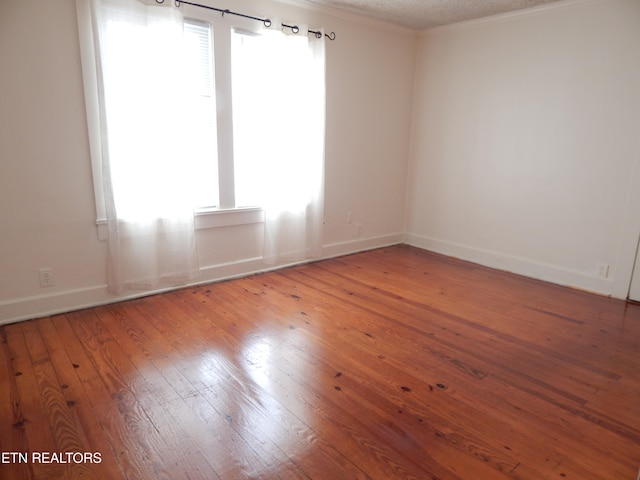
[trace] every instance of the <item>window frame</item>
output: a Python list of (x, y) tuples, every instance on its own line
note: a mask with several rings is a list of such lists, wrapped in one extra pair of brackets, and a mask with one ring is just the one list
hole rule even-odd
[[(223, 16), (214, 11), (183, 4), (183, 16), (186, 21), (209, 24), (211, 28), (213, 52), (214, 87), (216, 100), (216, 115), (218, 155), (218, 179), (219, 203), (217, 208), (198, 208), (197, 213), (200, 217), (207, 215), (214, 215), (218, 216), (226, 214), (232, 219), (237, 219), (238, 224), (249, 223), (257, 217), (264, 218), (264, 213), (257, 216), (250, 212), (263, 210), (261, 206), (237, 207), (235, 199), (235, 176), (234, 153), (232, 75), (232, 38), (234, 31), (259, 35), (263, 29), (257, 21), (240, 17)], [(217, 225), (223, 222), (211, 220), (196, 222), (201, 225)]]

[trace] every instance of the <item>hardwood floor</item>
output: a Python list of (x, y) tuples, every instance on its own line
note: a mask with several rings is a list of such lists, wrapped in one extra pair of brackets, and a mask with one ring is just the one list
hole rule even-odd
[(635, 480), (640, 464), (640, 306), (495, 271), (408, 247), (397, 246), (249, 277), (0, 327), (0, 479), (331, 479), (516, 479)]

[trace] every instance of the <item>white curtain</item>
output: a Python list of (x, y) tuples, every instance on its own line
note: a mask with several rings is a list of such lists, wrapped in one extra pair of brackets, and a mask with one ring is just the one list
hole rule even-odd
[(325, 58), (324, 33), (320, 39), (308, 34), (304, 25), (297, 35), (276, 31), (266, 31), (258, 39), (247, 36), (242, 40), (251, 44), (242, 55), (233, 55), (234, 156), (236, 160), (236, 174), (244, 180), (235, 184), (249, 186), (245, 192), (236, 189), (236, 196), (241, 202), (243, 197), (258, 199), (265, 209), (264, 261), (269, 264), (282, 264), (320, 256), (322, 251), (324, 180), (325, 110)]
[(92, 154), (101, 165), (104, 194), (104, 205), (108, 227), (108, 286), (111, 293), (121, 293), (128, 289), (153, 289), (165, 285), (176, 285), (186, 282), (198, 273), (195, 237), (193, 191), (188, 175), (193, 175), (185, 145), (189, 145), (188, 102), (183, 96), (184, 86), (182, 62), (183, 18), (170, 0), (159, 6), (155, 1), (144, 3), (137, 0), (77, 0), (85, 82), (85, 89)]

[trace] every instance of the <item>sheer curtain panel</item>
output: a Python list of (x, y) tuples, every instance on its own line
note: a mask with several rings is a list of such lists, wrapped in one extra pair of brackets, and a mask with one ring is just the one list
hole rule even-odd
[(183, 21), (180, 11), (170, 1), (160, 6), (154, 1), (145, 3), (137, 0), (77, 0), (77, 4), (90, 141), (94, 175), (103, 179), (95, 188), (102, 188), (108, 231), (108, 287), (111, 292), (119, 294), (129, 289), (150, 289), (184, 283), (196, 276), (198, 272), (194, 219), (193, 189), (188, 175), (193, 175), (187, 150), (189, 126), (188, 101), (183, 95), (182, 61)]
[[(265, 210), (264, 248), (263, 257), (266, 264), (281, 264), (321, 256), (322, 246), (324, 191), (325, 99), (325, 56), (324, 33), (320, 39), (307, 35), (307, 28), (301, 25), (299, 34), (287, 34), (281, 31), (267, 30), (258, 36), (236, 32), (232, 50), (233, 66), (234, 152), (236, 160), (236, 190), (240, 202), (245, 194), (248, 202), (259, 201)], [(238, 179), (245, 187), (244, 191), (238, 184)]]

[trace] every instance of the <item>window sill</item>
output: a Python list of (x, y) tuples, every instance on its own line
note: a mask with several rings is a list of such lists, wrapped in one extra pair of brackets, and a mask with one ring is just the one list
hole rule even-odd
[[(244, 208), (237, 208), (220, 210), (213, 208), (207, 208), (197, 209), (195, 213), (195, 222), (196, 230), (224, 227), (247, 224), (260, 223), (264, 221), (264, 211), (262, 207), (246, 207)], [(108, 237), (107, 219), (98, 219), (96, 222), (99, 240), (106, 240)]]
[(195, 215), (196, 230), (203, 229), (213, 228), (256, 223), (260, 223), (264, 221), (264, 211), (262, 207), (245, 207), (243, 208), (237, 208), (220, 210), (216, 209), (197, 209)]

